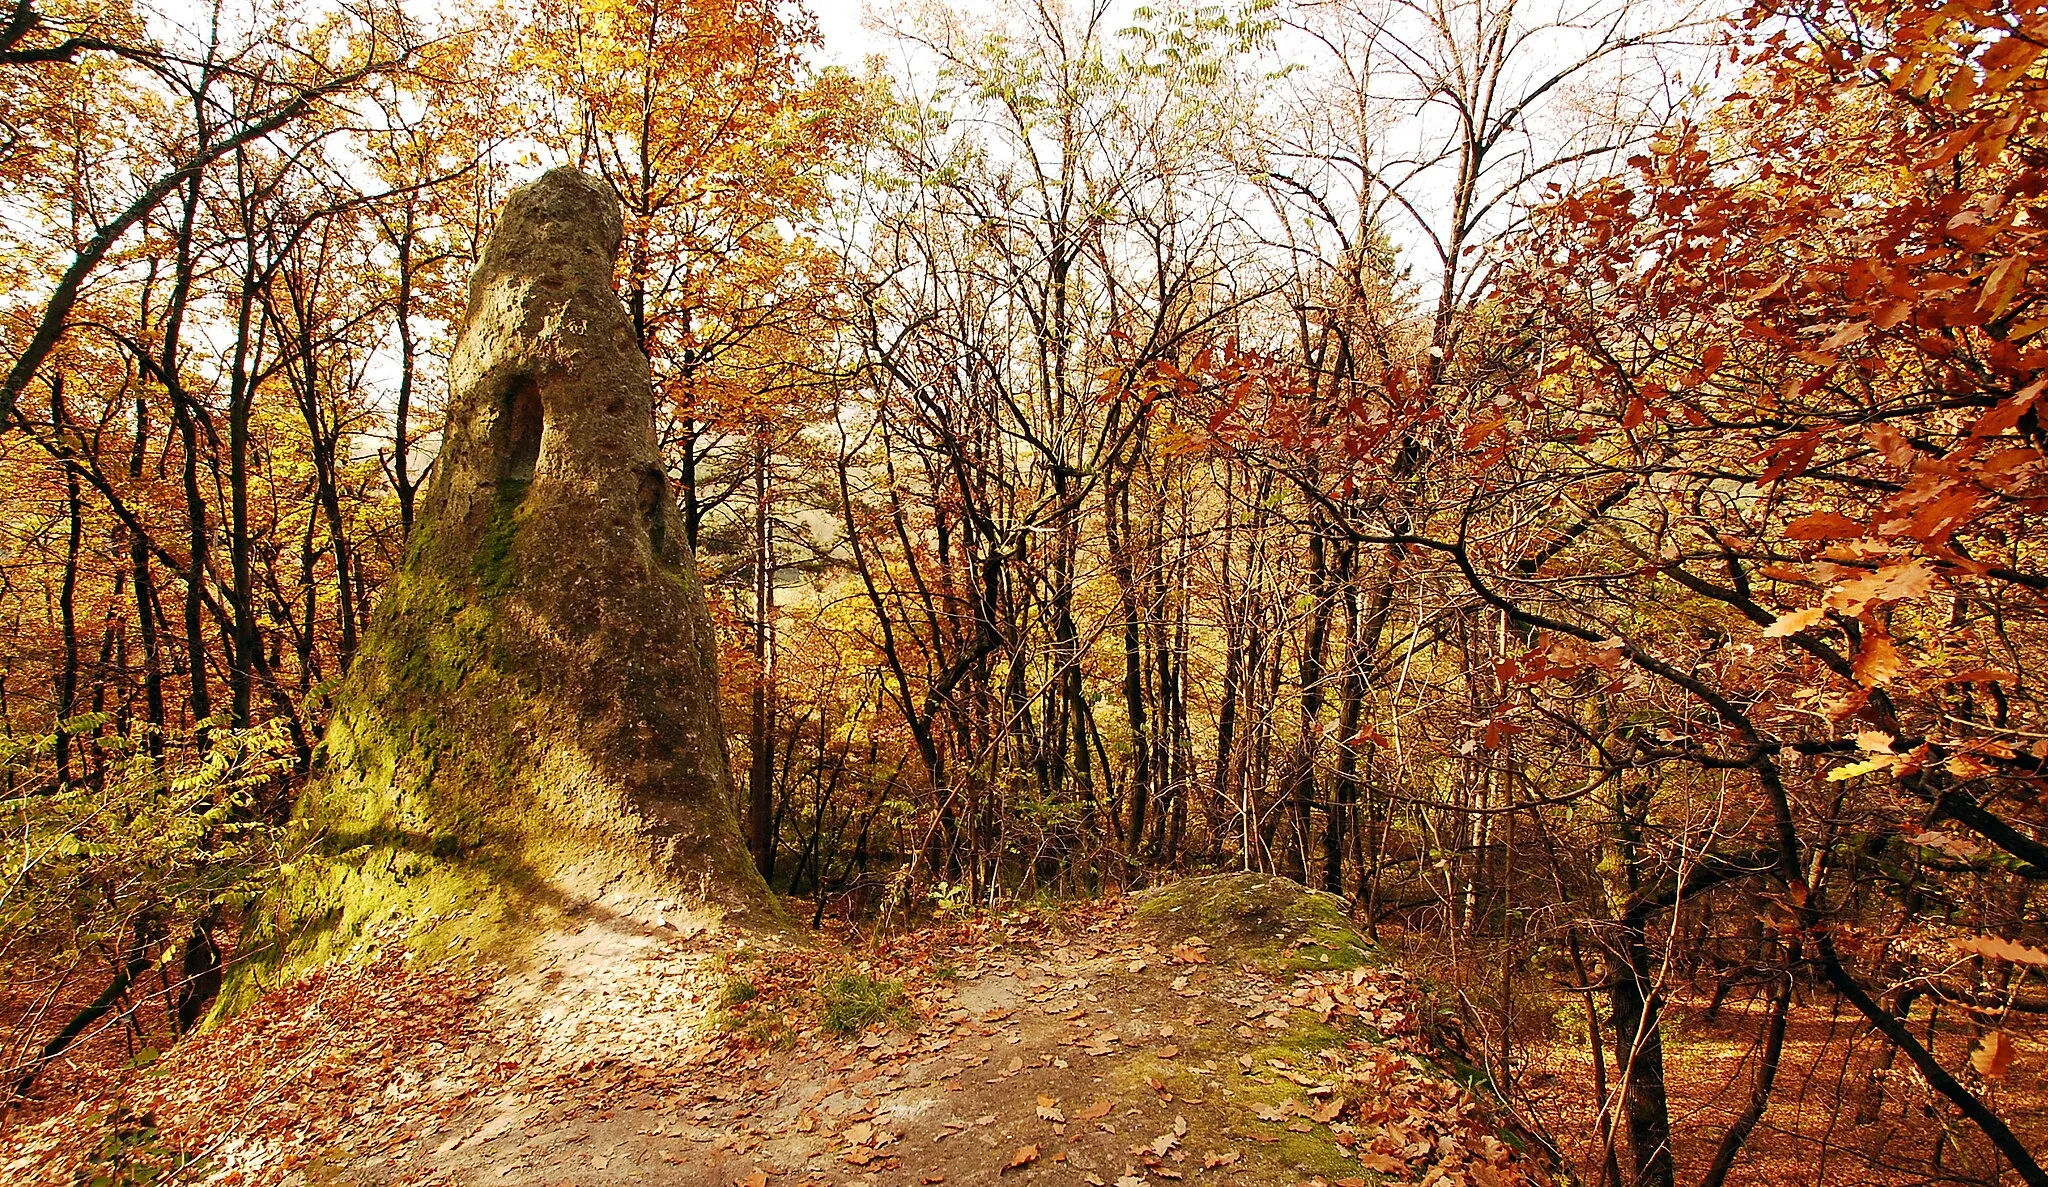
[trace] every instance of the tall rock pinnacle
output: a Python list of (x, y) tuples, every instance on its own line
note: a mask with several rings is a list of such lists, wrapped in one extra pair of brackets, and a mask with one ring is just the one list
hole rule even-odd
[(341, 688), (317, 769), (297, 817), (317, 855), (268, 898), (263, 920), (289, 965), (323, 957), (396, 926), (430, 949), (482, 948), (542, 917), (587, 905), (632, 915), (769, 917), (774, 910), (738, 832), (719, 706), (712, 622), (656, 447), (648, 367), (610, 280), (623, 226), (613, 195), (580, 172), (561, 168), (512, 193), (473, 277), (452, 368), (448, 420), (437, 471), (403, 563)]

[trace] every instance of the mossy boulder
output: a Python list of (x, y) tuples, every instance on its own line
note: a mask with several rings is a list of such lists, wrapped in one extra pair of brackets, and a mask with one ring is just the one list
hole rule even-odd
[(1309, 889), (1283, 876), (1249, 873), (1235, 873), (1186, 878), (1135, 896), (1135, 917), (1139, 924), (1170, 943), (1199, 938), (1213, 945), (1215, 953), (1275, 971), (1354, 968), (1376, 959), (1372, 944), (1351, 924), (1346, 902), (1337, 896)]
[(265, 900), (250, 933), (258, 946), (241, 979), (245, 986), (394, 938), (427, 953), (468, 950), (505, 953), (564, 915), (594, 910), (707, 927), (719, 919), (772, 923), (776, 908), (741, 843), (720, 713), (712, 623), (655, 438), (648, 367), (610, 280), (623, 225), (611, 191), (574, 170), (558, 169), (512, 194), (474, 276), (453, 362), (447, 426), (435, 476), (402, 564), (338, 693), (330, 725), (295, 820), (303, 853)]

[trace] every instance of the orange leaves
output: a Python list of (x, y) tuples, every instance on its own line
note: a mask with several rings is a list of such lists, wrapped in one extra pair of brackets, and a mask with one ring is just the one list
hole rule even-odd
[(1820, 625), (1832, 611), (1857, 622), (1859, 631), (1851, 668), (1856, 682), (1865, 688), (1879, 688), (1895, 680), (1909, 665), (1886, 628), (1868, 613), (1875, 607), (1891, 602), (1924, 596), (1934, 587), (1935, 573), (1921, 560), (1915, 559), (1887, 566), (1834, 585), (1819, 605), (1783, 612), (1760, 632), (1764, 638), (1788, 638)]
[(1506, 423), (1508, 417), (1504, 415), (1468, 426), (1461, 435), (1461, 446), (1467, 450), (1473, 450), (1483, 443)]
[(1862, 340), (1869, 332), (1871, 328), (1870, 323), (1865, 321), (1853, 321), (1841, 325), (1827, 338), (1820, 343), (1818, 349), (1825, 352), (1831, 352)]
[(1787, 539), (1816, 541), (1822, 540), (1857, 539), (1867, 534), (1868, 527), (1836, 512), (1814, 512), (1791, 521), (1782, 532)]
[(2004, 1078), (2014, 1055), (2014, 1046), (2010, 1038), (2003, 1031), (1991, 1031), (1983, 1036), (1972, 1051), (1970, 1059), (1972, 1068), (1989, 1081), (1998, 1081)]
[(1990, 935), (1981, 935), (1950, 941), (1953, 947), (1970, 954), (2048, 970), (2048, 951)]
[(2026, 256), (2013, 255), (2001, 259), (1986, 269), (1982, 283), (1982, 293), (1976, 310), (1985, 319), (1993, 319), (2003, 314), (2017, 296), (2029, 273), (2031, 262)]
[(1983, 499), (1983, 493), (1975, 485), (1954, 477), (1931, 476), (1912, 484), (1889, 504), (1876, 525), (1886, 535), (1908, 538), (1928, 547), (1942, 547), (1957, 528), (1972, 517)]
[(1872, 445), (1894, 466), (1910, 466), (1918, 456), (1917, 452), (1899, 431), (1888, 423), (1881, 422), (1871, 427), (1868, 435)]
[(1764, 448), (1759, 457), (1770, 462), (1758, 478), (1758, 482), (1767, 484), (1803, 474), (1813, 458), (1822, 437), (1816, 431), (1795, 435), (1772, 442)]
[(1795, 635), (1816, 625), (1825, 618), (1827, 610), (1824, 605), (1783, 613), (1773, 622), (1765, 627), (1762, 633), (1764, 638), (1783, 638)]
[(1978, 65), (1985, 72), (1983, 90), (1995, 92), (2012, 85), (2035, 62), (2048, 46), (2037, 36), (2001, 37), (1979, 56)]
[(1932, 589), (1936, 575), (1922, 560), (1913, 560), (1887, 566), (1867, 575), (1837, 584), (1827, 597), (1827, 607), (1848, 616), (1860, 616), (1872, 605), (1922, 596)]
[(1482, 732), (1481, 745), (1488, 751), (1498, 750), (1507, 738), (1523, 732), (1523, 728), (1500, 717), (1494, 717), (1487, 722)]
[(1905, 667), (1905, 662), (1888, 635), (1873, 624), (1867, 624), (1853, 662), (1853, 671), (1857, 682), (1867, 688), (1880, 687), (1891, 682)]
[(1012, 1153), (1001, 1169), (1001, 1172), (1006, 1172), (1024, 1167), (1033, 1163), (1039, 1158), (1040, 1152), (1039, 1147), (1035, 1144), (1028, 1144), (1019, 1147)]
[[(1498, 660), (1494, 664), (1495, 676), (1502, 681), (1533, 684), (1546, 680), (1573, 680), (1593, 671), (1612, 673), (1620, 666), (1624, 646), (1619, 638), (1591, 644), (1571, 637), (1545, 634), (1536, 647), (1520, 657)], [(1497, 720), (1489, 724), (1488, 749), (1497, 748), (1500, 738), (1520, 730)], [(1506, 727), (1497, 731), (1493, 729), (1494, 724)]]
[(1989, 437), (2009, 431), (2031, 410), (2042, 391), (2048, 387), (2048, 376), (2029, 384), (1979, 418), (1971, 428), (1971, 435), (1977, 437)]

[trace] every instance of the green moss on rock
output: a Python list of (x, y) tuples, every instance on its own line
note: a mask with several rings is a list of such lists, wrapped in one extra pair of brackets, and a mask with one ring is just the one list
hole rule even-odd
[[(1287, 1028), (1266, 1032), (1258, 1046), (1245, 1053), (1221, 1034), (1189, 1033), (1180, 1056), (1169, 1061), (1148, 1053), (1125, 1060), (1110, 1070), (1109, 1085), (1126, 1099), (1151, 1093), (1154, 1080), (1177, 1097), (1222, 1104), (1220, 1115), (1230, 1129), (1251, 1139), (1237, 1145), (1244, 1161), (1233, 1169), (1249, 1182), (1295, 1183), (1308, 1176), (1321, 1175), (1333, 1181), (1367, 1175), (1368, 1184), (1379, 1181), (1348, 1155), (1327, 1126), (1315, 1125), (1307, 1132), (1288, 1129), (1285, 1121), (1265, 1121), (1257, 1115), (1261, 1109), (1272, 1111), (1305, 1096), (1302, 1086), (1269, 1075), (1270, 1060), (1291, 1068), (1314, 1068), (1323, 1051), (1344, 1048), (1351, 1036), (1300, 1011), (1290, 1017)], [(1199, 1076), (1188, 1069), (1202, 1058), (1233, 1066), (1222, 1076)], [(1235, 1061), (1240, 1053), (1253, 1060), (1254, 1074), (1236, 1075)]]
[(647, 364), (610, 282), (622, 224), (610, 191), (573, 171), (557, 170), (512, 195), (474, 276), (450, 374), (449, 418), (437, 471), (399, 572), (383, 595), (362, 645), (336, 694), (330, 725), (294, 819), (298, 857), (252, 918), (227, 1000), (232, 1004), (309, 966), (399, 943), (423, 954), (515, 958), (526, 942), (571, 914), (589, 909), (774, 925), (779, 915), (740, 840), (719, 706), (713, 628), (654, 438)]
[(1355, 968), (1379, 959), (1374, 946), (1351, 924), (1345, 902), (1337, 896), (1310, 890), (1289, 879), (1273, 875), (1238, 873), (1188, 878), (1137, 895), (1135, 915), (1139, 923), (1170, 942), (1196, 938), (1208, 940), (1218, 953), (1275, 972)]

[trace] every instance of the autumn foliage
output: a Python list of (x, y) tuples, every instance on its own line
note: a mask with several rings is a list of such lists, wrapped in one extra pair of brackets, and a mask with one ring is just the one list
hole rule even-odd
[[(811, 13), (767, 0), (558, 0), (421, 21), (406, 7), (311, 15), (263, 4), (209, 32), (19, 1), (0, 25), (0, 359), (0, 635), (0, 749), (18, 835), (86, 837), (6, 905), (20, 985), (3, 1062), (30, 1095), (63, 1026), (116, 984), (84, 1039), (166, 1042), (193, 1020), (294, 800), (429, 478), (461, 284), (503, 192), (544, 164), (575, 163), (613, 188), (627, 214), (619, 289), (652, 366), (668, 471), (711, 595), (752, 857), (798, 918), (886, 931), (1033, 898), (1107, 895), (1212, 869), (1277, 872), (1343, 896), (1362, 927), (1442, 989), (1430, 1038), (1456, 1048), (1558, 1163), (1617, 1187), (1796, 1176), (2039, 1183), (2048, 988), (2047, 574), (2037, 533), (2048, 486), (2048, 6), (2025, 0), (1786, 2), (1700, 15), (1607, 0), (1598, 16), (1488, 0), (1151, 5), (1125, 22), (1102, 4), (904, 12), (872, 35), (898, 57), (837, 67)], [(116, 856), (160, 810), (155, 785), (209, 820), (167, 854)], [(1824, 1131), (1786, 1111), (1826, 1098)]]

